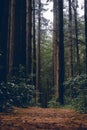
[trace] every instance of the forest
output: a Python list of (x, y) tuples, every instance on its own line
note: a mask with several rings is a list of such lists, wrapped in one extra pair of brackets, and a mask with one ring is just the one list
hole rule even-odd
[[(30, 0), (2, 0), (0, 6), (0, 129), (3, 130), (50, 130), (87, 130), (87, 67), (87, 6), (87, 0)], [(46, 15), (49, 10), (48, 16)]]
[[(87, 12), (86, 14), (87, 8), (87, 0), (82, 1), (82, 5), (79, 5), (79, 0), (3, 0), (0, 5), (0, 112), (5, 112), (12, 111), (13, 107), (24, 108), (32, 107), (53, 108), (60, 108), (64, 107), (76, 110), (80, 113), (87, 113), (87, 53)], [(53, 18), (53, 22), (51, 19), (49, 14), (49, 18), (47, 18), (44, 15), (49, 9), (50, 2), (53, 6), (50, 11)], [(81, 10), (83, 12), (81, 15)]]

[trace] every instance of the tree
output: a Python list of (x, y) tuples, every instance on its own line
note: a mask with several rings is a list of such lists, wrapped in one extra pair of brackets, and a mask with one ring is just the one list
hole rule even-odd
[(36, 35), (35, 22), (35, 0), (33, 0), (33, 83), (35, 86), (36, 88)]
[(76, 48), (76, 53), (77, 57), (76, 55), (77, 59), (77, 74), (80, 74), (80, 59), (79, 52), (79, 48), (78, 35), (78, 27), (77, 14), (78, 1), (76, 0), (77, 1), (73, 0), (72, 3), (73, 8), (74, 12), (74, 16), (75, 24), (75, 34)]
[(40, 48), (41, 34), (41, 0), (38, 0), (38, 35), (37, 48), (37, 57), (36, 61), (37, 59), (36, 68), (36, 103), (40, 103)]
[(73, 77), (73, 60), (72, 47), (72, 11), (71, 4), (71, 0), (68, 0), (69, 4), (69, 23), (68, 28), (69, 26), (69, 31), (68, 36), (69, 34), (68, 38), (69, 36), (69, 77)]
[(84, 7), (85, 11), (84, 9), (85, 15), (85, 38), (86, 50), (86, 75), (87, 73), (87, 12), (86, 14), (87, 10), (87, 1), (85, 0), (84, 1)]
[[(14, 52), (13, 67), (17, 69), (17, 67), (18, 69), (20, 64), (25, 67), (26, 58), (25, 60), (26, 57), (25, 54), (26, 49), (25, 51), (26, 45), (26, 38), (25, 40), (26, 36), (26, 1), (22, 0), (18, 0), (20, 1), (16, 1), (15, 14), (16, 15), (15, 18), (15, 26), (14, 24), (15, 28), (15, 37)], [(14, 68), (14, 72), (15, 74), (15, 70)]]
[(58, 0), (58, 5), (59, 19), (59, 25), (58, 23), (59, 31), (59, 55), (58, 59), (59, 63), (59, 71), (58, 69), (59, 77), (59, 82), (58, 80), (59, 84), (59, 90), (58, 88), (59, 96), (59, 100), (60, 104), (64, 104), (64, 88), (63, 84), (64, 80), (64, 39), (63, 24), (63, 0)]
[(31, 76), (31, 72), (32, 58), (32, 54), (31, 56), (32, 52), (32, 0), (26, 0), (26, 75), (27, 77)]
[(6, 83), (7, 77), (7, 50), (8, 52), (7, 48), (8, 34), (8, 23), (9, 19), (8, 21), (9, 13), (9, 9), (10, 1), (3, 0), (1, 4), (0, 5), (0, 82), (5, 81)]
[(59, 54), (58, 56), (59, 49), (58, 51), (59, 47), (59, 42), (58, 38), (59, 40), (58, 36), (58, 32), (59, 34), (58, 29), (58, 20), (59, 22), (58, 17), (58, 1), (56, 0), (53, 2), (53, 14), (54, 12), (53, 17), (54, 15), (53, 24), (53, 63), (54, 71), (53, 69), (54, 73), (54, 94), (57, 99), (58, 97), (58, 87), (59, 89), (58, 82), (58, 77), (59, 79), (58, 75), (58, 71), (59, 67), (58, 62), (58, 58)]
[(11, 2), (9, 10), (10, 15), (9, 18), (9, 30), (8, 34), (9, 32), (8, 37), (8, 76), (12, 77), (10, 76), (12, 76), (13, 66), (13, 59), (14, 49), (15, 35), (15, 28), (14, 23), (15, 25), (14, 21), (15, 23), (15, 0), (11, 0)]
[(63, 99), (64, 93), (63, 83), (64, 81), (64, 39), (63, 24), (63, 0), (57, 0), (52, 2), (54, 2), (54, 25), (53, 23), (54, 30), (53, 37), (54, 35), (53, 39), (54, 47), (53, 45), (54, 53), (54, 85), (56, 85), (55, 90), (56, 91), (58, 92), (55, 92), (56, 96), (57, 97), (59, 102), (61, 103), (59, 104), (64, 104), (64, 97)]

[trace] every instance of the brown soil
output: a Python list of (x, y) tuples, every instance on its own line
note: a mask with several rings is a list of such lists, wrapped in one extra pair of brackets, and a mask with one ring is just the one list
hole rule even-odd
[(0, 113), (0, 130), (87, 130), (87, 114), (79, 114), (76, 112), (72, 110), (64, 109), (48, 109), (38, 108), (34, 108), (30, 107), (32, 108), (21, 109), (23, 108), (15, 108), (13, 112), (6, 114), (8, 113)]

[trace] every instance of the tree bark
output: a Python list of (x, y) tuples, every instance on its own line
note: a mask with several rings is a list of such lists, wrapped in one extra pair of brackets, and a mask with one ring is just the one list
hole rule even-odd
[(85, 11), (84, 9), (85, 14), (84, 18), (85, 16), (85, 39), (86, 51), (86, 75), (87, 73), (87, 0), (84, 0), (84, 7)]
[(16, 13), (15, 24), (15, 38), (14, 53), (14, 68), (19, 68), (19, 66), (20, 64), (25, 67), (25, 60), (26, 62), (25, 57), (26, 43), (25, 36), (26, 38), (26, 2), (24, 0), (20, 0), (16, 2), (16, 8), (15, 15)]
[(63, 84), (64, 80), (64, 39), (63, 24), (63, 0), (58, 0), (58, 4), (59, 18), (59, 59), (58, 57), (59, 63), (59, 72), (58, 70), (59, 76), (59, 90), (58, 88), (59, 94), (59, 100), (60, 104), (62, 104), (63, 106), (64, 102), (64, 88)]
[(11, 0), (11, 4), (10, 15), (10, 22), (9, 20), (10, 24), (8, 25), (10, 25), (9, 29), (10, 33), (9, 34), (9, 40), (8, 38), (9, 44), (8, 42), (9, 46), (8, 44), (9, 49), (8, 58), (8, 75), (11, 77), (13, 69), (13, 58), (14, 46), (14, 42), (15, 38), (14, 40), (15, 32), (14, 22), (15, 20), (15, 0)]
[(71, 0), (67, 1), (69, 2), (69, 23), (68, 28), (69, 26), (69, 31), (68, 36), (69, 34), (69, 76), (70, 78), (73, 77), (73, 56), (72, 52), (73, 54), (72, 45), (72, 11), (71, 4)]
[(59, 68), (58, 61), (58, 52), (59, 50), (58, 51), (59, 47), (58, 43), (59, 45), (58, 36), (58, 4), (57, 0), (56, 0), (54, 1), (53, 2), (53, 11), (54, 15), (53, 13), (54, 18), (53, 21), (53, 59), (54, 73), (54, 94), (57, 99), (58, 97), (58, 66)]
[(2, 81), (6, 82), (7, 78), (7, 48), (8, 34), (8, 25), (9, 13), (9, 9), (10, 1), (3, 0), (1, 4), (0, 5), (0, 82), (2, 82)]
[[(33, 0), (33, 84), (36, 86), (36, 36), (35, 23), (35, 0)], [(35, 88), (36, 88), (36, 87), (35, 87)]]
[(77, 14), (78, 1), (76, 0), (77, 1), (73, 0), (73, 4), (74, 14), (75, 26), (75, 30), (76, 44), (76, 48), (77, 62), (77, 73), (79, 76), (80, 72), (80, 62), (79, 49), (78, 36), (78, 27)]
[(39, 5), (38, 6), (38, 37), (37, 50), (37, 57), (36, 70), (36, 103), (40, 103), (40, 48), (41, 34), (41, 0), (38, 0)]
[(32, 0), (26, 0), (26, 75), (29, 79), (29, 76), (31, 76), (31, 69), (32, 55)]

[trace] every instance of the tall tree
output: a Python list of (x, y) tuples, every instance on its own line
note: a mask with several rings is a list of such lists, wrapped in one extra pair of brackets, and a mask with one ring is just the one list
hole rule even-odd
[(58, 23), (59, 29), (59, 58), (58, 56), (59, 64), (59, 71), (58, 69), (59, 77), (59, 90), (58, 88), (59, 92), (59, 100), (60, 104), (64, 104), (64, 88), (63, 84), (64, 80), (64, 38), (63, 23), (64, 23), (63, 20), (63, 0), (58, 0), (58, 5), (59, 19), (59, 25)]
[(35, 0), (33, 0), (33, 83), (36, 87), (36, 35), (35, 22)]
[(53, 17), (54, 15), (53, 22), (53, 61), (54, 71), (53, 69), (54, 73), (54, 94), (56, 97), (57, 99), (58, 97), (58, 66), (59, 68), (58, 63), (58, 51), (59, 47), (58, 34), (58, 1), (56, 0), (54, 0), (53, 5), (53, 14), (54, 12)]
[[(33, 19), (33, 37), (32, 42), (33, 44), (32, 46), (33, 50), (32, 51), (33, 55), (32, 53), (33, 58), (32, 62), (33, 68), (32, 66), (33, 79), (33, 83), (32, 83), (35, 87), (35, 92), (36, 90), (36, 25), (35, 20), (36, 22), (35, 14), (36, 16), (36, 10), (35, 12), (36, 7), (35, 4), (36, 4), (35, 0), (33, 0), (32, 4), (33, 6), (33, 17), (32, 15)], [(36, 91), (34, 96), (35, 100), (35, 104), (36, 102)]]
[(0, 82), (5, 81), (6, 81), (7, 75), (7, 47), (8, 33), (8, 24), (9, 10), (10, 1), (8, 0), (9, 1), (3, 0), (1, 4), (0, 5)]
[(73, 0), (72, 3), (73, 8), (74, 12), (74, 16), (75, 24), (75, 34), (76, 48), (76, 53), (77, 57), (76, 55), (77, 59), (77, 74), (80, 74), (80, 60), (79, 51), (79, 47), (78, 34), (78, 26), (77, 13), (78, 1), (77, 0)]
[(32, 0), (26, 0), (26, 75), (27, 77), (31, 75), (31, 71), (32, 59)]
[(9, 20), (10, 18), (9, 23), (10, 21), (9, 26), (9, 30), (8, 34), (9, 32), (8, 43), (8, 75), (11, 76), (12, 75), (13, 67), (13, 55), (14, 49), (14, 45), (15, 37), (14, 39), (15, 33), (15, 28), (14, 24), (15, 18), (15, 0), (11, 0), (9, 11), (10, 9), (9, 13), (10, 12)]
[(69, 34), (68, 32), (69, 38), (69, 77), (73, 77), (73, 63), (72, 50), (72, 11), (71, 0), (68, 0), (69, 6), (69, 26), (68, 24), (69, 30)]
[(40, 104), (40, 48), (41, 34), (41, 0), (38, 0), (38, 37), (37, 50), (37, 58), (36, 71), (36, 103), (38, 103), (39, 102)]
[(16, 5), (15, 13), (16, 17), (15, 18), (15, 37), (14, 52), (14, 65), (13, 66), (17, 68), (17, 66), (18, 68), (20, 64), (23, 66), (25, 66), (25, 49), (26, 43), (25, 45), (26, 40), (25, 42), (26, 30), (26, 1), (22, 0), (18, 0), (20, 1), (17, 1), (15, 7)]
[(87, 0), (84, 0), (84, 7), (85, 11), (84, 9), (85, 17), (85, 38), (86, 50), (86, 75), (87, 73)]

